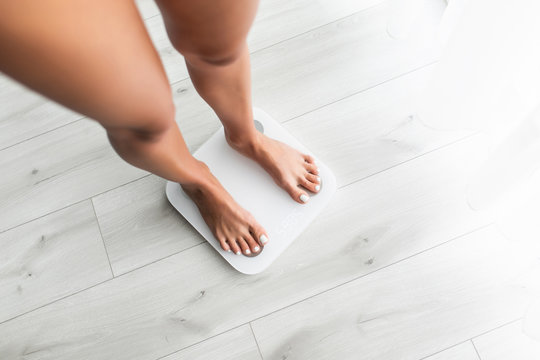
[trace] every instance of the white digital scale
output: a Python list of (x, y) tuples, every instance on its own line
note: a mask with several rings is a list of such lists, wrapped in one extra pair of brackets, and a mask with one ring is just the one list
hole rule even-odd
[(329, 202), (337, 189), (336, 180), (329, 168), (265, 112), (257, 108), (253, 108), (254, 120), (257, 130), (276, 140), (283, 142), (304, 153), (313, 156), (318, 167), (321, 180), (321, 190), (316, 194), (302, 187), (311, 197), (304, 205), (292, 199), (289, 194), (275, 183), (271, 177), (260, 165), (231, 148), (225, 138), (223, 126), (192, 154), (195, 158), (206, 163), (210, 170), (237, 203), (251, 213), (267, 232), (269, 241), (256, 256), (252, 257), (223, 250), (220, 244), (204, 221), (196, 205), (184, 192), (179, 184), (169, 181), (166, 186), (166, 194), (170, 202), (191, 225), (214, 247), (219, 254), (237, 270), (245, 274), (256, 274), (266, 269), (308, 226)]

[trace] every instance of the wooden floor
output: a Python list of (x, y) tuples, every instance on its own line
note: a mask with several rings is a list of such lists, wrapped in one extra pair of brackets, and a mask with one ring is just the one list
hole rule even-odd
[[(521, 322), (533, 299), (525, 287), (518, 285), (532, 259), (508, 240), (488, 216), (470, 209), (466, 197), (468, 175), (480, 162), (488, 146), (484, 135), (467, 131), (443, 131), (426, 127), (415, 110), (414, 93), (424, 85), (439, 56), (431, 45), (435, 27), (409, 39), (392, 37), (387, 33), (388, 4), (381, 0), (263, 0), (249, 39), (252, 62), (254, 103), (272, 115), (334, 171), (339, 188), (331, 203), (299, 238), (263, 273), (252, 276), (237, 273), (167, 202), (164, 193), (165, 180), (125, 164), (112, 150), (101, 126), (51, 102), (4, 77), (0, 78), (0, 325), (0, 359), (311, 359), (531, 360), (540, 358), (540, 344), (523, 334)], [(158, 10), (150, 0), (137, 3), (166, 68), (178, 108), (177, 120), (191, 151), (196, 150), (221, 124), (194, 90), (182, 60), (169, 43)], [(442, 0), (430, 0), (431, 25), (437, 24), (446, 3)]]

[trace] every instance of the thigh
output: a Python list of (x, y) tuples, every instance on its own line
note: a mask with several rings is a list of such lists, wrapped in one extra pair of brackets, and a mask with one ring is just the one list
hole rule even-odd
[(155, 0), (163, 16), (169, 38), (177, 50), (184, 54), (192, 54), (213, 57), (217, 54), (226, 56), (236, 51), (240, 51), (245, 44), (246, 37), (254, 19), (258, 5), (258, 0)]
[(0, 2), (0, 70), (30, 88), (74, 110), (97, 120), (106, 127), (145, 127), (147, 122), (152, 120), (163, 107), (168, 107), (165, 111), (171, 111), (170, 88), (159, 57), (153, 46), (133, 1), (125, 0), (42, 0), (38, 1), (19, 0)]

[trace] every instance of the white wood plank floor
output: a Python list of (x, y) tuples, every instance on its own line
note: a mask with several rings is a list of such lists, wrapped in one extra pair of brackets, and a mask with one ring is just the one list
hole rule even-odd
[[(259, 275), (247, 276), (234, 271), (165, 200), (163, 179), (127, 165), (112, 151), (101, 126), (30, 91), (4, 76), (0, 77), (0, 335), (0, 359), (302, 359), (530, 360), (539, 358), (539, 344), (522, 333), (519, 326), (531, 299), (517, 282), (531, 256), (518, 250), (486, 215), (470, 210), (466, 200), (467, 177), (482, 159), (488, 144), (484, 136), (466, 131), (440, 131), (423, 126), (416, 113), (412, 95), (423, 86), (438, 58), (432, 43), (435, 27), (412, 39), (394, 39), (387, 34), (388, 3), (382, 0), (263, 0), (248, 40), (252, 57), (254, 103), (270, 113), (335, 171), (339, 188), (330, 205), (269, 269)], [(172, 86), (178, 122), (191, 151), (196, 150), (221, 124), (193, 88), (182, 60), (168, 42), (157, 6), (150, 0), (136, 0), (144, 21), (163, 61)], [(444, 9), (445, 0), (429, 0), (434, 25)]]

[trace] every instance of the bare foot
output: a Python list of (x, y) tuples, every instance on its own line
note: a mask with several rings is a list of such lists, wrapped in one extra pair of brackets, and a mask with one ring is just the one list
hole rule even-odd
[(242, 253), (247, 256), (255, 256), (259, 254), (268, 239), (265, 229), (255, 220), (251, 213), (242, 208), (230, 195), (222, 186), (210, 171), (208, 167), (205, 163), (199, 161), (197, 170), (200, 174), (201, 181), (196, 185), (181, 185), (184, 191), (196, 204), (203, 218), (224, 250), (230, 251), (230, 249), (238, 255)]
[(319, 170), (315, 164), (312, 156), (304, 154), (288, 145), (284, 143), (268, 137), (258, 131), (254, 131), (254, 135), (252, 139), (243, 138), (239, 141), (233, 141), (227, 135), (226, 138), (229, 145), (244, 155), (254, 160), (266, 170), (271, 176), (276, 184), (288, 192), (291, 197), (296, 201), (300, 203), (306, 203), (309, 199), (308, 193), (299, 186), (314, 193), (319, 192), (321, 181), (319, 176)]

